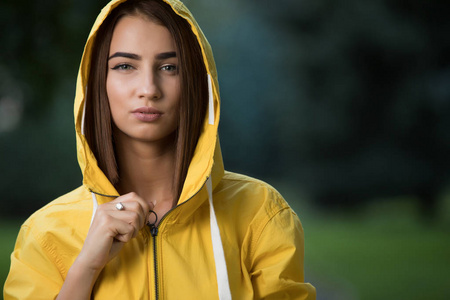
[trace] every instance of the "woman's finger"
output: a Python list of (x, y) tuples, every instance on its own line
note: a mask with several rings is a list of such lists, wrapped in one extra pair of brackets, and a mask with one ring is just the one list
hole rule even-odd
[[(139, 212), (142, 217), (140, 225), (141, 229), (146, 223), (147, 218), (149, 214), (149, 211), (153, 209), (153, 204), (147, 202), (135, 193), (131, 191), (131, 193), (126, 194), (117, 198), (109, 203), (110, 204), (109, 209), (114, 210), (119, 210), (117, 211), (126, 210), (133, 210)], [(138, 204), (138, 206), (135, 205)], [(121, 210), (118, 209), (121, 208)]]
[[(126, 220), (130, 223), (136, 224), (138, 231), (144, 226), (146, 213), (142, 207), (138, 202), (134, 201), (130, 201), (126, 202), (111, 203), (109, 209), (109, 213), (122, 220)], [(137, 222), (134, 221), (137, 219)]]
[(115, 223), (115, 233), (114, 239), (119, 241), (125, 243), (129, 241), (134, 237), (135, 237), (138, 231), (135, 226), (126, 222), (120, 221)]
[(131, 225), (135, 228), (135, 232), (133, 236), (137, 236), (138, 232), (144, 227), (146, 220), (143, 214), (140, 214), (134, 211), (108, 211), (109, 215), (114, 218), (123, 222), (127, 223)]

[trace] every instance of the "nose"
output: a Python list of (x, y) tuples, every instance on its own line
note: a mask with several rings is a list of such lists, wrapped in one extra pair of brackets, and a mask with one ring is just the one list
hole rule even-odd
[(140, 79), (140, 83), (138, 93), (140, 98), (144, 98), (150, 100), (155, 100), (160, 99), (162, 95), (157, 76), (151, 71), (148, 71), (143, 73)]

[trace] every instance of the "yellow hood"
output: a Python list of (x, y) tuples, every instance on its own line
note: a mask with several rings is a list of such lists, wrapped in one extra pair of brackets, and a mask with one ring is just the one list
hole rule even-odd
[[(194, 196), (203, 186), (207, 178), (212, 176), (213, 189), (223, 176), (224, 171), (218, 136), (218, 127), (220, 112), (220, 101), (216, 67), (210, 45), (197, 23), (188, 9), (179, 0), (163, 0), (169, 4), (176, 13), (188, 21), (201, 46), (204, 61), (210, 80), (210, 97), (209, 110), (204, 121), (203, 129), (190, 165), (180, 198), (179, 204)], [(118, 195), (117, 191), (98, 166), (96, 159), (88, 145), (83, 132), (84, 124), (84, 114), (86, 98), (86, 88), (88, 80), (92, 50), (97, 32), (101, 24), (114, 8), (127, 0), (113, 0), (101, 11), (92, 28), (86, 43), (78, 74), (74, 110), (78, 160), (83, 176), (83, 184), (90, 190), (96, 193), (106, 195)]]

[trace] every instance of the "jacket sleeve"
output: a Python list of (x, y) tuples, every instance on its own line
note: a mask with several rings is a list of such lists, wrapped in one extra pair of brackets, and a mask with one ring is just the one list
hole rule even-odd
[(295, 213), (289, 208), (284, 208), (277, 213), (265, 224), (253, 249), (251, 277), (255, 295), (255, 299), (286, 299), (309, 300), (316, 299), (316, 292), (314, 287), (310, 284), (304, 282), (304, 271), (303, 267), (304, 253), (304, 236), (302, 227), (300, 221)]
[(42, 243), (42, 240), (33, 235), (32, 229), (25, 225), (23, 225), (19, 233), (13, 253), (11, 255), (11, 267), (4, 288), (4, 300), (21, 299), (55, 299), (63, 283), (63, 279), (60, 272), (57, 267), (54, 256), (52, 256), (50, 244)]

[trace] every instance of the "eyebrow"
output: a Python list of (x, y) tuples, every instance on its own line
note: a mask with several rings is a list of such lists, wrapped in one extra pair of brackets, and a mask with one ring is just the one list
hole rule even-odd
[[(116, 57), (122, 57), (137, 60), (141, 60), (142, 58), (141, 56), (136, 54), (124, 52), (116, 52), (107, 59), (109, 60)], [(177, 57), (176, 52), (172, 51), (173, 52), (164, 52), (156, 55), (156, 59), (162, 60), (172, 58)]]
[(161, 53), (157, 55), (156, 56), (157, 59), (162, 60), (166, 59), (171, 58), (177, 57), (176, 52), (165, 52)]
[(107, 59), (109, 60), (116, 57), (123, 57), (136, 60), (141, 60), (141, 56), (136, 54), (123, 52), (116, 52)]

